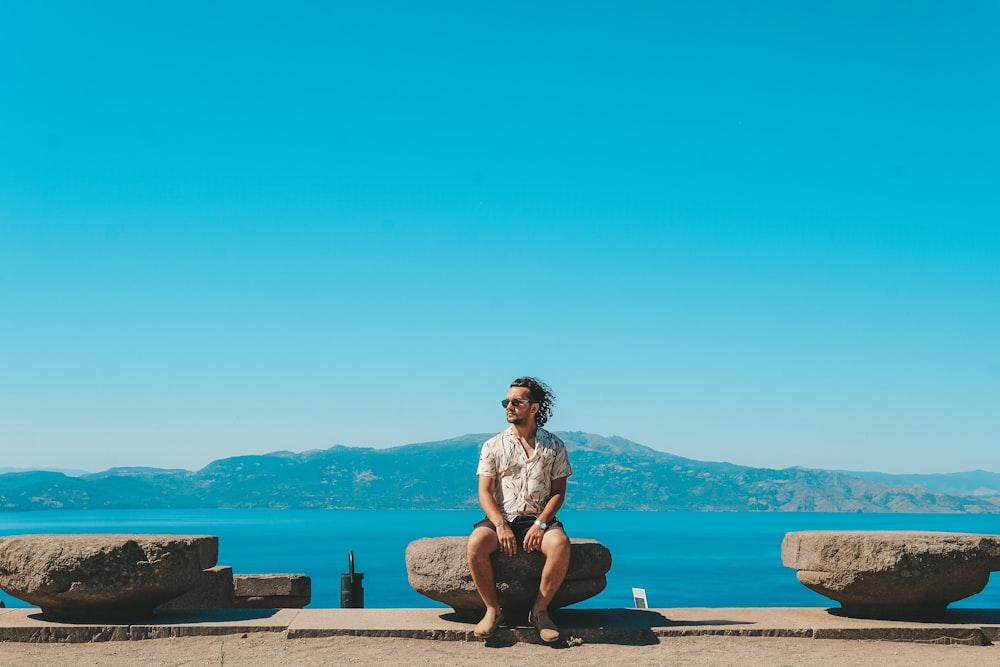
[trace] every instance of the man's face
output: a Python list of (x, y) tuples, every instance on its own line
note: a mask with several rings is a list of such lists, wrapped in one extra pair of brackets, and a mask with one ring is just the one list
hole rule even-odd
[(520, 404), (516, 406), (513, 402), (509, 402), (506, 408), (506, 418), (509, 423), (516, 425), (528, 425), (532, 420), (539, 407), (537, 403), (529, 403), (530, 389), (523, 387), (511, 387), (507, 392), (506, 397), (508, 401), (518, 400)]

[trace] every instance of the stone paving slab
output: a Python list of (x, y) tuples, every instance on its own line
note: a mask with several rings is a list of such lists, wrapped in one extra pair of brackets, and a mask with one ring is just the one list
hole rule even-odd
[(151, 619), (144, 619), (135, 623), (104, 623), (97, 621), (63, 622), (43, 620), (39, 608), (8, 608), (0, 612), (0, 641), (33, 642), (59, 642), (70, 643), (112, 641), (207, 635), (240, 634), (254, 632), (286, 632), (298, 609), (236, 609), (158, 610)]
[[(823, 608), (675, 608), (647, 609), (568, 609), (552, 613), (565, 639), (575, 638), (587, 643), (654, 644), (665, 638), (696, 635), (902, 641), (985, 645), (1000, 641), (1000, 610), (951, 609), (940, 622), (902, 622), (848, 618)], [(0, 608), (0, 642), (87, 642), (267, 632), (283, 632), (288, 639), (339, 636), (398, 637), (459, 641), (477, 641), (472, 634), (474, 624), (462, 621), (448, 608), (392, 609), (224, 609), (160, 610), (150, 619), (131, 624), (109, 623), (66, 623), (43, 621), (37, 608)], [(534, 629), (513, 619), (508, 626), (500, 628), (489, 643), (540, 642)]]
[(398, 637), (455, 640), (472, 640), (474, 624), (456, 620), (453, 611), (444, 608), (428, 609), (303, 609), (287, 629), (289, 638), (339, 636), (344, 635), (382, 637)]
[(132, 639), (149, 639), (190, 636), (221, 635), (266, 632), (286, 632), (300, 610), (296, 609), (234, 609), (159, 610), (149, 622), (131, 625)]
[(941, 622), (911, 622), (849, 618), (840, 614), (838, 609), (810, 608), (693, 608), (693, 609), (662, 609), (669, 622), (653, 630), (658, 637), (697, 635), (755, 636), (897, 641), (981, 645), (990, 645), (1000, 629), (1000, 610), (980, 610), (975, 614), (949, 611)]
[(79, 623), (66, 623), (43, 621), (40, 617), (41, 611), (37, 608), (7, 608), (0, 613), (0, 642), (29, 642), (33, 643), (62, 642), (66, 643), (129, 640), (129, 626), (125, 624)]

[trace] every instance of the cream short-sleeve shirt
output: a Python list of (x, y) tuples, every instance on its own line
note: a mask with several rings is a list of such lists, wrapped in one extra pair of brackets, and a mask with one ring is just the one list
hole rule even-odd
[(536, 516), (543, 510), (550, 497), (552, 480), (568, 477), (572, 474), (565, 445), (558, 437), (539, 427), (536, 434), (536, 447), (529, 459), (512, 427), (511, 427), (486, 441), (482, 447), (476, 476), (495, 478), (494, 499), (506, 519), (510, 520), (517, 516)]

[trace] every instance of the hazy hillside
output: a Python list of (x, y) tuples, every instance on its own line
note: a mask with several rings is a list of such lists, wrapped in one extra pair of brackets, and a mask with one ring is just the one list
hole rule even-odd
[(989, 497), (994, 496), (1000, 496), (1000, 474), (981, 470), (943, 474), (892, 474), (877, 472), (852, 472), (844, 471), (845, 474), (887, 485), (898, 485), (921, 486), (942, 493), (956, 495)]
[[(120, 468), (73, 478), (58, 472), (21, 472), (0, 475), (0, 511), (55, 509), (147, 508), (289, 508), (458, 509), (477, 507), (475, 469), (480, 445), (488, 435), (472, 434), (445, 441), (379, 449), (336, 446), (326, 450), (234, 457), (216, 461), (198, 471)], [(947, 494), (909, 483), (889, 484), (856, 474), (798, 468), (775, 470), (693, 460), (654, 450), (622, 438), (574, 432), (560, 434), (568, 446), (574, 471), (568, 486), (569, 502), (577, 509), (725, 511), (1000, 512), (1000, 499), (967, 494)]]

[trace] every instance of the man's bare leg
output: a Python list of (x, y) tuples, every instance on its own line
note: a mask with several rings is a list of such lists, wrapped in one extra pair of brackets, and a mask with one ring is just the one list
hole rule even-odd
[(554, 624), (548, 616), (548, 607), (565, 578), (568, 569), (570, 557), (570, 541), (563, 530), (556, 528), (546, 532), (542, 540), (541, 551), (546, 558), (542, 572), (538, 595), (534, 603), (529, 619), (539, 629), (540, 637), (547, 642), (556, 641), (559, 637), (558, 630)]
[(468, 564), (472, 579), (486, 607), (485, 615), (475, 629), (474, 634), (479, 637), (489, 637), (503, 619), (502, 611), (499, 605), (495, 584), (494, 573), (490, 556), (499, 549), (499, 541), (495, 532), (485, 527), (476, 527), (469, 537), (467, 551)]

